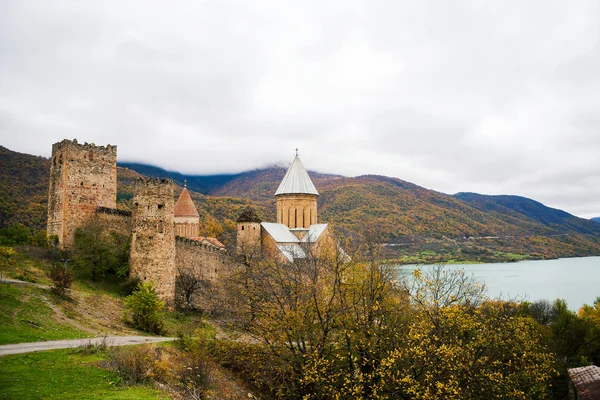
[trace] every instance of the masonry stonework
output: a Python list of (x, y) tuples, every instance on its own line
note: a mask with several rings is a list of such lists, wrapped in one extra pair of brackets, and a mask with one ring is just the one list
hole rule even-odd
[(99, 222), (110, 231), (126, 237), (130, 237), (132, 230), (132, 224), (131, 217), (132, 213), (129, 211), (102, 207), (98, 207), (97, 212), (97, 217)]
[(175, 254), (173, 183), (166, 179), (145, 179), (141, 178), (136, 181), (134, 189), (132, 217), (132, 232), (130, 256), (130, 275), (143, 281), (151, 281), (155, 283), (157, 292), (161, 298), (169, 305), (173, 305), (175, 298), (175, 283), (176, 277)]
[(117, 147), (109, 145), (105, 146), (96, 146), (92, 144), (78, 144), (76, 140), (64, 140), (53, 145), (51, 163), (49, 191), (47, 232), (49, 238), (55, 238), (61, 248), (68, 248), (72, 245), (75, 230), (94, 216), (98, 207), (116, 208), (116, 196), (117, 188), (116, 165)]
[(317, 223), (317, 196), (310, 194), (282, 194), (277, 196), (277, 222), (286, 225), (289, 229), (300, 228), (307, 228), (311, 225)]
[[(217, 293), (228, 272), (231, 261), (226, 253), (226, 251), (215, 246), (190, 239), (182, 237), (176, 237), (175, 243), (176, 251), (175, 262), (178, 274), (184, 272), (192, 275), (203, 282), (203, 289), (192, 298), (192, 303), (197, 308), (207, 312), (213, 312), (217, 310), (219, 306)], [(179, 289), (175, 292), (179, 294)]]

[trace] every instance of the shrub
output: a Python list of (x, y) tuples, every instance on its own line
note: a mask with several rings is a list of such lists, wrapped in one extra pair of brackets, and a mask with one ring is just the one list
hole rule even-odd
[(212, 384), (211, 380), (212, 374), (211, 375), (212, 369), (210, 364), (204, 356), (198, 353), (191, 353), (180, 358), (180, 362), (183, 368), (181, 370), (179, 374), (179, 385), (183, 387), (185, 393), (192, 399), (204, 399), (208, 389)]
[(142, 345), (138, 346), (126, 346), (121, 348), (117, 348), (111, 352), (107, 363), (107, 367), (116, 371), (124, 383), (135, 384), (149, 382), (152, 377), (153, 366), (156, 362), (158, 357), (155, 348), (149, 345)]
[(14, 277), (15, 279), (27, 282), (35, 283), (37, 280), (35, 276), (31, 273), (29, 271), (23, 270), (17, 267), (16, 269), (15, 267)]
[(20, 245), (27, 244), (31, 235), (30, 229), (19, 223), (14, 223), (9, 227), (0, 229), (0, 244), (7, 245)]
[(125, 300), (125, 307), (131, 314), (131, 323), (136, 328), (145, 331), (160, 334), (164, 332), (164, 328), (163, 313), (164, 303), (159, 300), (153, 282), (143, 282), (138, 285), (136, 290), (129, 296)]
[(104, 366), (117, 372), (121, 381), (128, 384), (132, 384), (156, 382), (166, 386), (171, 390), (177, 391), (184, 399), (205, 399), (212, 382), (212, 365), (202, 353), (182, 353), (172, 348), (147, 345), (127, 346), (111, 350), (108, 359), (104, 364)]
[(4, 279), (8, 271), (9, 267), (11, 267), (14, 263), (13, 257), (17, 254), (11, 247), (0, 247), (0, 281)]
[(51, 288), (52, 292), (58, 295), (58, 296), (65, 297), (68, 289), (70, 289), (73, 280), (72, 275), (68, 268), (64, 265), (60, 264), (55, 264), (50, 273), (50, 278), (54, 283)]

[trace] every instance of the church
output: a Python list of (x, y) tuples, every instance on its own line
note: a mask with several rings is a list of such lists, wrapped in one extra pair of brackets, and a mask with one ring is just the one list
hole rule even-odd
[(318, 222), (318, 205), (317, 201), (319, 194), (297, 154), (296, 154), (280, 185), (275, 193), (277, 222), (262, 222), (254, 209), (248, 207), (240, 215), (237, 221), (237, 253), (259, 253), (265, 256), (273, 257), (283, 262), (292, 262), (297, 259), (305, 258), (311, 255), (336, 257), (338, 249), (328, 224)]

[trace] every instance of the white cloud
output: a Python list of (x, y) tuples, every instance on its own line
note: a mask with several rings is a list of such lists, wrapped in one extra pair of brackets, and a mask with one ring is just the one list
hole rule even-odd
[(135, 0), (98, 2), (13, 0), (0, 3), (0, 137), (3, 145), (18, 151), (48, 155), (53, 142), (66, 138), (119, 145), (119, 159), (147, 162), (188, 173), (234, 172), (290, 160), (297, 145), (307, 168), (352, 175), (367, 173), (387, 174), (444, 192), (468, 191), (521, 194), (586, 217), (600, 214), (600, 156), (600, 74), (600, 5), (595, 1), (558, 2), (395, 1), (182, 1), (175, 3)]

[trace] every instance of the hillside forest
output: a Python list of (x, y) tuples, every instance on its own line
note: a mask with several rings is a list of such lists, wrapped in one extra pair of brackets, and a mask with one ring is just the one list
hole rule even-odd
[[(330, 223), (338, 231), (345, 234), (375, 234), (384, 247), (387, 258), (402, 263), (430, 263), (460, 261), (487, 262), (579, 256), (600, 255), (600, 223), (576, 217), (563, 211), (550, 208), (533, 200), (517, 196), (487, 196), (474, 193), (461, 193), (449, 195), (424, 188), (399, 179), (373, 175), (350, 177), (309, 172), (319, 192), (319, 221)], [(188, 188), (200, 214), (202, 235), (216, 237), (229, 247), (234, 243), (235, 222), (241, 210), (247, 206), (253, 206), (264, 221), (275, 221), (275, 200), (273, 195), (285, 172), (285, 167), (274, 167), (231, 175), (187, 176), (146, 165), (126, 163), (117, 167), (118, 183), (117, 206), (128, 210), (133, 193), (133, 183), (136, 178), (147, 176), (172, 178), (176, 185), (175, 196), (179, 196), (184, 179), (188, 179)], [(18, 223), (28, 229), (32, 236), (45, 228), (47, 217), (47, 192), (49, 176), (49, 162), (46, 158), (18, 153), (0, 146), (0, 229), (7, 229)]]

